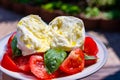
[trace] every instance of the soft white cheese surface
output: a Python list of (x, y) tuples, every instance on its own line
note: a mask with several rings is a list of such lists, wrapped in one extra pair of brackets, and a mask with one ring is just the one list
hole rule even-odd
[(57, 17), (48, 24), (50, 25), (48, 25), (43, 21), (42, 20), (39, 16), (35, 15), (30, 15), (21, 19), (18, 24), (17, 31), (17, 35), (16, 33), (17, 38), (18, 44), (17, 43), (18, 48), (22, 50), (22, 55), (24, 56), (36, 53), (37, 52), (44, 52), (50, 49), (51, 48), (58, 48), (62, 49), (66, 51), (68, 51), (75, 47), (82, 47), (83, 43), (84, 43), (85, 35), (84, 25), (82, 21), (82, 20), (79, 19), (71, 16), (63, 16)]
[(22, 50), (22, 54), (23, 56), (32, 54), (36, 52), (44, 52), (50, 48), (50, 38), (47, 33), (48, 33), (49, 29), (48, 31), (48, 25), (42, 21), (40, 17), (36, 15), (30, 15), (28, 16), (23, 18), (19, 21), (17, 29), (17, 33), (16, 37), (17, 35), (18, 44), (18, 48)]
[(79, 19), (75, 17), (69, 16), (59, 16), (61, 17), (56, 17), (54, 20), (49, 23), (49, 25), (52, 31), (51, 30), (52, 34), (52, 38), (51, 47), (54, 48), (60, 48), (66, 51), (68, 51), (75, 47), (81, 47), (83, 45), (85, 37), (85, 32), (84, 25), (82, 21), (82, 20)]

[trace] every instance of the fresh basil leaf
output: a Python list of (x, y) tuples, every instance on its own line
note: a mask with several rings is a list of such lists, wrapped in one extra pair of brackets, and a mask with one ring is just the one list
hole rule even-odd
[(92, 60), (98, 58), (94, 56), (90, 56), (86, 54), (85, 54), (85, 60)]
[(45, 66), (47, 70), (48, 73), (50, 74), (56, 71), (64, 60), (66, 58), (67, 54), (65, 51), (58, 49), (51, 49), (47, 51), (44, 56), (44, 60)]
[(17, 48), (17, 39), (15, 35), (11, 43), (12, 50), (13, 56), (13, 58), (19, 56), (21, 56), (21, 50)]

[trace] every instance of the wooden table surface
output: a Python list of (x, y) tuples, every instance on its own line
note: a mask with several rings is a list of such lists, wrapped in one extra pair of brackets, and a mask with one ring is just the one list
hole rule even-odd
[[(120, 80), (120, 75), (119, 77), (120, 73), (120, 33), (118, 32), (111, 33), (109, 32), (95, 31), (91, 30), (86, 32), (96, 37), (97, 38), (106, 45), (108, 52), (109, 55), (108, 58), (107, 62), (103, 68), (98, 71), (94, 74), (87, 77), (81, 80)], [(19, 15), (13, 12), (8, 11), (3, 9), (3, 8), (0, 7), (0, 39), (7, 35), (8, 34), (16, 30), (17, 23), (18, 21), (22, 16), (23, 15)], [(7, 76), (0, 71), (0, 80), (15, 80), (12, 78)], [(14, 18), (17, 20), (12, 20), (12, 18)], [(10, 19), (9, 20), (9, 21), (6, 20)], [(7, 15), (8, 17), (5, 16)]]

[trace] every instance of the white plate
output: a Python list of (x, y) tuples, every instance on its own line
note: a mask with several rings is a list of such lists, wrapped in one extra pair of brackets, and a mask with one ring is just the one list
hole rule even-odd
[[(55, 78), (55, 80), (71, 80), (80, 79), (90, 75), (97, 71), (101, 68), (102, 68), (102, 67), (105, 63), (107, 59), (108, 56), (106, 48), (103, 44), (104, 43), (102, 43), (94, 37), (87, 34), (86, 36), (90, 36), (91, 37), (96, 41), (99, 51), (97, 57), (98, 55), (98, 59), (97, 63), (84, 69), (82, 72), (69, 76), (59, 78)], [(36, 78), (32, 76), (31, 76), (18, 72), (13, 72), (8, 70), (4, 68), (0, 65), (0, 70), (6, 74), (14, 78), (24, 80), (32, 80)], [(3, 56), (5, 52), (7, 42), (12, 33), (8, 35), (7, 36), (0, 40), (0, 61), (1, 61)]]

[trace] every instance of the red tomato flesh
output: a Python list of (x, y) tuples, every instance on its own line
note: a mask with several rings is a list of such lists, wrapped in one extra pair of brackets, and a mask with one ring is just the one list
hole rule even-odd
[(98, 48), (96, 43), (91, 37), (87, 37), (85, 38), (84, 47), (84, 51), (87, 55), (96, 56), (96, 55), (98, 52)]
[(20, 71), (16, 64), (14, 62), (8, 54), (9, 53), (5, 53), (1, 62), (1, 65), (5, 68), (9, 70), (17, 72), (18, 71)]
[(97, 59), (93, 59), (91, 60), (85, 60), (85, 67), (87, 67), (96, 63), (97, 61)]
[(14, 60), (14, 61), (20, 70), (24, 72), (30, 72), (29, 60), (30, 56), (19, 56), (21, 57), (16, 57)]
[(11, 43), (16, 33), (15, 31), (10, 37), (7, 44), (7, 48), (9, 49), (10, 48), (11, 50)]
[(97, 56), (92, 56), (95, 58), (93, 59), (85, 59), (85, 67), (87, 67), (96, 63), (98, 58)]
[(63, 72), (65, 72), (69, 74), (74, 74), (80, 72), (84, 69), (84, 55), (81, 49), (77, 48), (73, 50), (72, 50), (69, 55), (64, 61), (61, 65), (60, 68)]
[(44, 61), (43, 56), (39, 55), (32, 55), (30, 58), (30, 62), (29, 60), (30, 64), (31, 72), (36, 76), (38, 77), (36, 78), (45, 79), (49, 79), (54, 78), (56, 74), (48, 74), (46, 70), (44, 65)]

